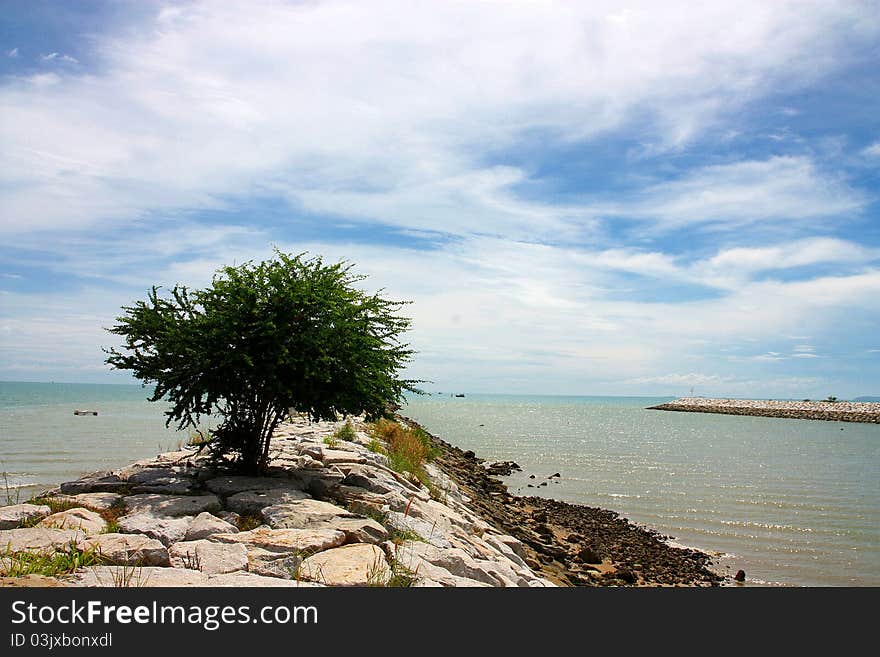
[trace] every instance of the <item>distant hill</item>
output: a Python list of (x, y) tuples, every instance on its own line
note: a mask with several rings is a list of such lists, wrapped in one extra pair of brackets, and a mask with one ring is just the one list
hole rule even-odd
[(852, 399), (852, 401), (857, 402), (880, 402), (880, 397), (874, 396), (863, 396)]

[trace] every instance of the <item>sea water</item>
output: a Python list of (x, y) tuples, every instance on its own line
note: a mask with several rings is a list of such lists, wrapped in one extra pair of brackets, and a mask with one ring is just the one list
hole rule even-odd
[[(716, 553), (721, 572), (745, 570), (750, 582), (777, 585), (880, 585), (880, 425), (655, 411), (645, 409), (668, 398), (536, 397), (475, 395), (458, 398), (447, 395), (412, 397), (402, 411), (447, 441), (489, 459), (514, 459), (524, 470), (505, 480), (513, 493), (540, 495), (613, 510), (682, 544)], [(0, 382), (0, 498), (0, 502), (28, 499), (32, 494), (96, 469), (110, 469), (180, 447), (190, 435), (165, 426), (166, 403), (146, 401), (152, 391), (137, 385), (103, 385)], [(77, 410), (98, 410), (98, 416), (74, 416)]]
[[(117, 468), (136, 460), (177, 449), (189, 440), (189, 432), (166, 428), (164, 412), (170, 407), (167, 403), (147, 401), (153, 390), (137, 385), (108, 385), (45, 383), (18, 383), (0, 382), (0, 503), (27, 499), (36, 493), (95, 470)], [(74, 415), (75, 410), (97, 411), (97, 415)]]
[(637, 524), (656, 530), (676, 543), (699, 548), (718, 555), (717, 568), (727, 574), (743, 568), (752, 583), (819, 586), (880, 585), (880, 425), (646, 410), (667, 398), (540, 397), (471, 395), (459, 399), (448, 394), (412, 398), (402, 411), (450, 443), (489, 459), (515, 460), (524, 470), (504, 479), (514, 494), (548, 496), (570, 502), (616, 510)]

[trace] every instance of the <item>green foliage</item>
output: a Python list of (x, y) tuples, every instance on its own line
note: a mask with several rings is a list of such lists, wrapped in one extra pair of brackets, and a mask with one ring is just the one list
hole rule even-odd
[(430, 487), (431, 483), (430, 478), (425, 470), (424, 464), (439, 455), (439, 451), (432, 443), (429, 434), (420, 428), (408, 426), (383, 418), (372, 424), (370, 431), (374, 441), (383, 441), (387, 446), (385, 450), (390, 468), (396, 471), (407, 474), (416, 481)]
[(50, 553), (42, 552), (12, 552), (8, 550), (0, 553), (0, 576), (15, 577), (36, 574), (55, 577), (72, 573), (78, 569), (105, 563), (103, 557), (94, 549), (81, 550), (71, 544), (67, 551)]
[(323, 443), (327, 445), (330, 449), (334, 449), (338, 446), (338, 442), (335, 436), (325, 436), (323, 439)]
[(129, 370), (139, 379), (157, 384), (151, 401), (168, 400), (167, 425), (176, 422), (178, 429), (197, 427), (200, 416), (219, 415), (223, 420), (213, 432), (209, 448), (218, 456), (231, 455), (243, 471), (256, 472), (267, 468), (270, 434), (289, 413), (303, 413), (316, 420), (335, 420), (339, 414), (365, 414), (371, 419), (383, 416), (388, 405), (400, 402), (405, 391), (416, 391), (416, 381), (399, 378), (398, 373), (414, 354), (399, 338), (410, 327), (410, 320), (397, 314), (403, 303), (366, 293), (355, 287), (364, 277), (352, 273), (349, 263), (325, 264), (320, 257), (290, 256), (277, 251), (273, 260), (220, 269), (208, 288), (194, 291), (177, 285), (164, 295), (154, 286), (147, 299), (123, 308), (125, 313), (109, 331), (125, 339), (121, 350), (109, 349), (107, 362), (115, 368)]
[(367, 446), (367, 449), (372, 452), (382, 454), (387, 454), (387, 451), (381, 442), (377, 438), (372, 438)]
[(338, 440), (348, 441), (350, 442), (355, 440), (356, 436), (356, 431), (350, 420), (347, 420), (345, 424), (337, 430), (333, 435), (334, 438)]

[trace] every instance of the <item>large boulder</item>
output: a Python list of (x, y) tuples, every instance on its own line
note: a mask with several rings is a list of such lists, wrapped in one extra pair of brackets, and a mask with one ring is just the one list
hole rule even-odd
[(86, 536), (82, 531), (71, 529), (62, 529), (38, 527), (0, 530), (0, 552), (8, 552), (12, 553), (24, 551), (39, 552), (43, 553), (69, 550), (71, 546), (81, 546)]
[(213, 536), (211, 540), (227, 543), (240, 543), (274, 552), (295, 553), (313, 553), (342, 545), (345, 540), (345, 533), (339, 530), (322, 528), (318, 529), (273, 529), (263, 526), (250, 531), (228, 534), (220, 534)]
[(133, 534), (142, 534), (158, 540), (167, 546), (184, 539), (192, 521), (192, 517), (172, 518), (157, 517), (149, 513), (134, 513), (123, 516), (118, 519), (119, 532)]
[(169, 554), (172, 566), (178, 568), (188, 568), (211, 574), (227, 573), (246, 569), (248, 565), (248, 551), (245, 545), (238, 543), (219, 543), (206, 540), (177, 542), (169, 548)]
[(245, 491), (231, 495), (226, 500), (226, 506), (228, 510), (244, 515), (259, 514), (265, 507), (308, 499), (309, 494), (297, 489), (280, 489)]
[(262, 509), (262, 515), (266, 522), (274, 528), (303, 528), (323, 523), (338, 517), (347, 518), (357, 517), (343, 508), (331, 503), (312, 499), (303, 499), (269, 506)]
[(84, 569), (76, 573), (72, 581), (73, 586), (94, 587), (287, 587), (316, 586), (317, 584), (273, 577), (266, 577), (245, 572), (238, 572), (222, 574), (209, 574), (194, 570), (178, 568), (110, 566), (96, 566)]
[(57, 495), (52, 497), (52, 500), (64, 503), (74, 504), (77, 506), (99, 511), (108, 510), (120, 504), (123, 497), (121, 494), (109, 492), (97, 492), (95, 493), (82, 493), (74, 495)]
[(122, 479), (118, 476), (108, 471), (97, 471), (82, 476), (77, 480), (69, 482), (65, 482), (60, 485), (60, 492), (64, 494), (73, 495), (83, 493), (106, 492), (122, 492), (127, 490), (129, 486), (128, 482)]
[(326, 465), (349, 463), (353, 464), (366, 463), (367, 459), (359, 453), (353, 450), (339, 449), (323, 449), (321, 460)]
[(168, 550), (159, 540), (138, 534), (107, 533), (91, 537), (84, 542), (84, 547), (97, 550), (103, 558), (113, 565), (129, 565), (166, 566), (170, 563)]
[(343, 485), (363, 488), (373, 493), (384, 494), (391, 492), (408, 492), (418, 490), (391, 471), (376, 465), (353, 464), (341, 466), (345, 476), (341, 482)]
[(195, 515), (202, 512), (219, 511), (221, 507), (220, 502), (216, 495), (179, 496), (158, 494), (139, 494), (130, 496), (124, 499), (125, 508), (128, 513), (147, 513), (157, 516), (169, 517)]
[(382, 525), (374, 520), (367, 518), (353, 517), (355, 518), (337, 517), (323, 524), (330, 528), (339, 530), (345, 532), (345, 543), (365, 543), (380, 544), (389, 538), (389, 531)]
[(207, 480), (204, 484), (208, 490), (219, 495), (228, 496), (247, 491), (260, 491), (301, 489), (303, 483), (297, 480), (285, 477), (257, 477), (232, 475), (218, 477)]
[(300, 575), (303, 579), (331, 586), (384, 586), (391, 577), (391, 571), (382, 548), (369, 544), (353, 544), (320, 552), (305, 559), (300, 567)]
[(248, 552), (248, 572), (269, 577), (279, 577), (285, 579), (298, 579), (300, 567), (304, 557), (299, 554), (286, 554), (273, 552), (259, 548), (251, 548)]
[(82, 507), (74, 508), (49, 515), (38, 524), (42, 527), (64, 529), (77, 529), (82, 531), (86, 534), (99, 534), (107, 529), (107, 524), (103, 517), (94, 511)]
[(184, 539), (187, 541), (193, 541), (201, 539), (206, 539), (216, 534), (225, 533), (236, 533), (239, 531), (237, 527), (229, 522), (207, 512), (203, 512), (196, 516), (188, 526)]
[(4, 530), (17, 528), (23, 523), (31, 523), (47, 516), (51, 513), (50, 507), (45, 505), (38, 505), (26, 503), (0, 507), (0, 530)]

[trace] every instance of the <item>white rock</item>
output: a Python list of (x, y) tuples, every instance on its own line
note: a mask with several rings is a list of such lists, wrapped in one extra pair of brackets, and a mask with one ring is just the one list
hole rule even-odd
[(0, 530), (4, 530), (18, 528), (22, 522), (31, 522), (48, 516), (51, 512), (50, 506), (42, 505), (38, 505), (27, 503), (18, 504), (0, 507)]
[(64, 494), (74, 495), (82, 493), (105, 492), (114, 492), (128, 488), (128, 483), (116, 475), (108, 471), (98, 471), (84, 475), (80, 479), (69, 482), (65, 482), (60, 485), (60, 492)]
[(451, 544), (444, 535), (442, 527), (438, 527), (436, 523), (429, 522), (422, 518), (418, 518), (394, 511), (387, 512), (388, 524), (398, 529), (413, 532), (424, 541), (441, 548), (451, 548)]
[(126, 565), (166, 566), (170, 563), (168, 550), (160, 541), (140, 534), (107, 533), (88, 538), (84, 543), (85, 548), (94, 548), (113, 565)]
[(97, 512), (82, 508), (73, 508), (50, 515), (43, 519), (38, 525), (42, 527), (64, 529), (77, 529), (82, 531), (87, 534), (97, 534), (107, 530), (107, 523)]
[(299, 570), (303, 559), (302, 555), (273, 552), (259, 548), (250, 548), (248, 552), (248, 572), (260, 575), (288, 579), (299, 579)]
[(82, 493), (74, 495), (63, 495), (53, 496), (53, 500), (75, 504), (82, 507), (99, 511), (106, 510), (118, 505), (123, 498), (121, 494), (109, 492), (99, 492), (95, 493)]
[(321, 460), (326, 465), (353, 463), (366, 463), (366, 459), (358, 453), (352, 450), (340, 449), (324, 449)]
[(78, 530), (70, 529), (61, 529), (37, 527), (4, 530), (0, 530), (0, 552), (18, 552), (22, 551), (45, 552), (67, 551), (71, 545), (81, 546), (86, 534)]
[(353, 586), (384, 585), (392, 575), (383, 550), (371, 544), (353, 544), (324, 551), (306, 558), (300, 566), (300, 576), (305, 580), (318, 582), (330, 586)]
[(168, 517), (194, 515), (204, 511), (219, 511), (221, 507), (217, 495), (179, 496), (156, 494), (141, 494), (125, 497), (124, 502), (127, 513), (149, 513), (155, 516), (164, 516)]
[(331, 503), (312, 499), (304, 499), (281, 504), (272, 505), (262, 509), (262, 515), (268, 524), (274, 528), (303, 528), (330, 520), (338, 517), (351, 518), (357, 517), (345, 509)]
[(227, 573), (246, 569), (248, 565), (248, 551), (244, 544), (233, 544), (219, 543), (206, 540), (178, 542), (171, 546), (169, 552), (172, 566), (176, 568), (188, 568), (211, 574)]
[(176, 568), (114, 566), (98, 566), (84, 569), (74, 576), (74, 585), (88, 587), (291, 587), (317, 586), (310, 583), (271, 577), (266, 577), (244, 572), (238, 572), (223, 574), (208, 574), (193, 570)]
[(211, 540), (227, 543), (239, 543), (276, 552), (307, 553), (317, 552), (342, 545), (345, 539), (345, 533), (339, 530), (327, 529), (273, 529), (263, 526), (249, 531), (232, 534), (220, 534), (213, 536)]
[(225, 533), (236, 533), (239, 531), (236, 526), (207, 512), (203, 512), (196, 516), (188, 526), (184, 540), (191, 541), (208, 538), (216, 534)]
[(234, 494), (227, 498), (226, 505), (229, 510), (241, 514), (256, 514), (261, 512), (265, 507), (308, 499), (309, 494), (297, 489), (274, 489), (276, 490), (259, 491), (253, 490)]
[(302, 483), (296, 479), (276, 477), (255, 477), (234, 475), (213, 478), (206, 481), (204, 486), (210, 491), (220, 495), (227, 496), (246, 491), (292, 490), (301, 489)]
[(192, 521), (192, 517), (174, 518), (157, 517), (149, 513), (134, 513), (123, 516), (118, 519), (118, 526), (121, 533), (130, 533), (143, 534), (160, 541), (166, 546), (184, 539)]

